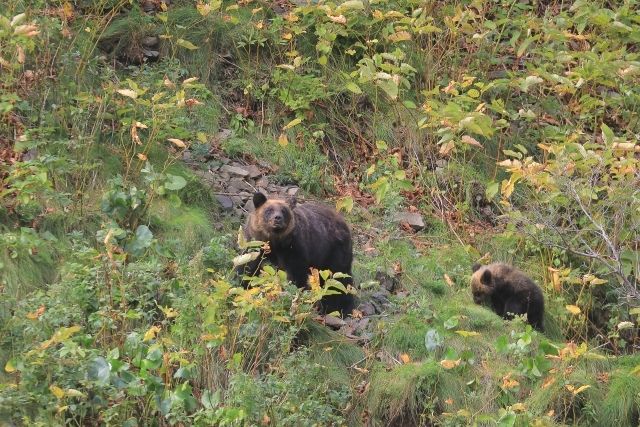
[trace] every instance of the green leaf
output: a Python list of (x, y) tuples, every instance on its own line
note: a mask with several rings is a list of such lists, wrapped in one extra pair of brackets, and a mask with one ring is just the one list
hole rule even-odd
[(429, 329), (425, 335), (425, 347), (427, 351), (432, 352), (442, 345), (443, 340), (439, 334), (436, 329)]
[(612, 130), (604, 123), (601, 124), (602, 137), (605, 144), (606, 145), (610, 145), (613, 141), (615, 137), (615, 136)]
[(409, 100), (405, 100), (404, 102), (403, 100), (403, 105), (408, 109), (416, 109), (417, 107), (417, 106), (413, 101)]
[(493, 200), (498, 193), (500, 184), (498, 183), (500, 182), (492, 182), (492, 183), (488, 185), (486, 189), (485, 194), (488, 200)]
[(362, 94), (362, 91), (360, 87), (354, 82), (350, 82), (345, 85), (345, 86), (348, 90), (355, 94)]
[(200, 401), (204, 408), (208, 410), (212, 410), (218, 407), (220, 403), (220, 391), (212, 392), (209, 390), (205, 390), (202, 394)]
[(90, 362), (87, 373), (89, 379), (100, 383), (105, 384), (109, 381), (110, 376), (111, 368), (109, 364), (104, 357), (96, 357)]
[(392, 79), (384, 80), (378, 79), (380, 80), (376, 80), (376, 84), (388, 95), (391, 100), (396, 100), (398, 96), (399, 90), (398, 85)]
[(179, 38), (176, 42), (179, 46), (183, 47), (189, 50), (194, 50), (198, 49), (198, 47), (189, 41)]
[(141, 225), (137, 227), (135, 235), (132, 241), (126, 246), (126, 250), (136, 256), (141, 255), (143, 251), (151, 246), (153, 239), (153, 235), (149, 228), (145, 225)]
[(458, 325), (459, 321), (459, 317), (457, 316), (452, 316), (444, 322), (444, 327), (449, 330), (454, 328)]
[(496, 341), (495, 346), (496, 350), (500, 353), (506, 353), (508, 350), (508, 339), (506, 335), (501, 335)]
[(177, 175), (171, 175), (167, 174), (167, 181), (165, 181), (164, 186), (167, 190), (177, 191), (183, 188), (187, 185), (187, 183), (186, 179), (181, 176)]

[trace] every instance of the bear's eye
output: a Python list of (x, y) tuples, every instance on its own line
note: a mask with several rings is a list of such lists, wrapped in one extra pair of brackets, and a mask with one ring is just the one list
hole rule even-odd
[(269, 207), (270, 208), (265, 209), (265, 215), (269, 215), (273, 212), (273, 208)]

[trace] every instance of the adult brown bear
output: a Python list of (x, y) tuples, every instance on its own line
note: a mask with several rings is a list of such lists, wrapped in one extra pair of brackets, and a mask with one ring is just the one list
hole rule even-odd
[(528, 322), (538, 330), (543, 331), (544, 300), (542, 290), (526, 275), (512, 266), (502, 263), (494, 263), (484, 266), (477, 264), (473, 265), (473, 272), (471, 280), (471, 285), (474, 302), (478, 304), (486, 303), (490, 304), (494, 312), (506, 319), (510, 318), (513, 314), (520, 315), (526, 314)]
[[(300, 288), (308, 288), (308, 278), (311, 268), (344, 273), (351, 276), (353, 255), (351, 232), (343, 218), (334, 210), (321, 204), (311, 202), (298, 204), (294, 198), (289, 199), (267, 198), (263, 193), (254, 193), (253, 200), (255, 211), (250, 214), (243, 229), (246, 239), (269, 242), (270, 252), (262, 253), (257, 259), (239, 268), (239, 272), (245, 275), (256, 275), (259, 271), (262, 263), (266, 260), (287, 273), (287, 278)], [(339, 311), (343, 317), (350, 314), (354, 307), (354, 295), (341, 293), (323, 297), (319, 304), (319, 311), (324, 314)], [(352, 277), (339, 279), (346, 286), (353, 284)]]

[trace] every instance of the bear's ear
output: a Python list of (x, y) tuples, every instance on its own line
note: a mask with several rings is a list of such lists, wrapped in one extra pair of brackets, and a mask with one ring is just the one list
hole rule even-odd
[(482, 273), (480, 280), (481, 284), (485, 285), (485, 286), (489, 287), (493, 286), (492, 281), (492, 274), (490, 270), (489, 269), (485, 269)]
[(472, 273), (474, 273), (481, 268), (481, 264), (477, 263), (475, 263), (474, 265), (473, 263), (472, 269)]
[(257, 209), (264, 204), (267, 200), (266, 196), (260, 192), (256, 192), (253, 196), (253, 200), (254, 208)]
[(286, 199), (287, 203), (292, 210), (296, 207), (297, 203), (297, 200), (295, 196), (291, 196)]

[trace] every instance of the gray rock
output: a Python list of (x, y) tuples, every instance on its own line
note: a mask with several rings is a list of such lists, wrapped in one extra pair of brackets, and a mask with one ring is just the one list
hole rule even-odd
[(141, 41), (141, 43), (144, 47), (149, 48), (153, 48), (157, 46), (158, 46), (160, 39), (156, 36), (145, 36)]
[(254, 211), (255, 209), (253, 202), (253, 201), (251, 198), (245, 203), (244, 208), (245, 210), (250, 213)]
[(379, 282), (382, 289), (390, 293), (395, 293), (399, 288), (401, 286), (397, 275), (390, 275), (382, 271), (377, 271), (375, 276), (375, 280)]
[(249, 175), (249, 171), (242, 167), (227, 165), (225, 165), (221, 167), (221, 171), (228, 173), (228, 174), (243, 177), (245, 177)]
[(370, 316), (376, 314), (376, 311), (374, 305), (370, 302), (363, 302), (358, 308), (358, 310), (362, 312), (364, 316)]
[(232, 193), (236, 193), (247, 192), (250, 194), (254, 191), (252, 186), (244, 180), (242, 178), (238, 178), (234, 177), (229, 180), (228, 185), (228, 192)]
[(263, 175), (262, 171), (255, 165), (251, 164), (243, 167), (249, 172), (249, 178), (254, 179), (255, 179)]
[(345, 321), (341, 318), (328, 315), (319, 318), (322, 322), (323, 324), (332, 329), (336, 329), (336, 330), (346, 325)]
[(216, 195), (215, 197), (220, 204), (223, 209), (223, 210), (228, 211), (232, 209), (233, 207), (233, 202), (231, 198), (225, 195)]
[(411, 226), (413, 230), (418, 231), (423, 230), (425, 226), (423, 218), (419, 213), (407, 212), (398, 212), (393, 215), (393, 220), (400, 223), (405, 222)]
[(299, 191), (299, 187), (291, 187), (287, 189), (286, 192), (288, 196), (296, 196)]

